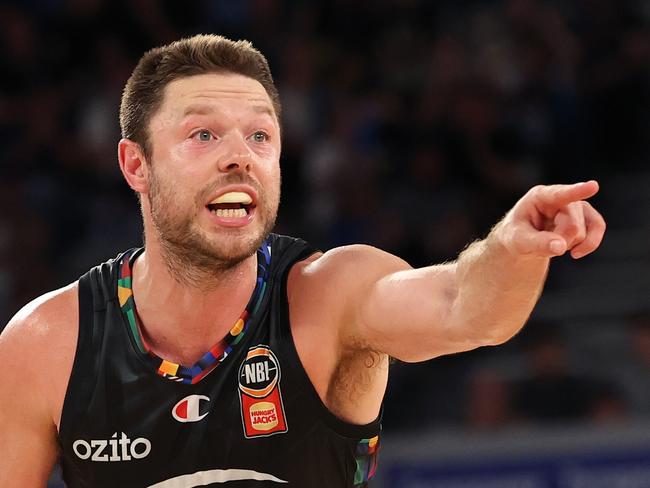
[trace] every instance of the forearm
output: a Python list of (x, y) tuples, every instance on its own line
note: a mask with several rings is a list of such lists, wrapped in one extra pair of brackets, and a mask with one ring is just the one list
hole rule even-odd
[(456, 267), (456, 279), (457, 293), (452, 305), (449, 317), (452, 329), (458, 330), (484, 344), (499, 344), (509, 339), (519, 331), (530, 315), (541, 293), (548, 269), (549, 258), (514, 253), (504, 245), (502, 224), (498, 224), (485, 239), (474, 243), (459, 255)]
[(473, 349), (477, 347), (502, 343), (514, 335), (524, 325), (540, 295), (548, 267), (548, 258), (518, 256), (510, 252), (501, 242), (499, 227), (495, 228), (485, 240), (475, 242), (462, 252), (456, 262), (416, 269), (406, 269), (387, 274), (358, 298), (359, 308), (356, 316), (344, 323), (356, 323), (359, 327), (352, 336), (372, 349), (386, 353), (403, 361), (416, 362), (447, 354)]

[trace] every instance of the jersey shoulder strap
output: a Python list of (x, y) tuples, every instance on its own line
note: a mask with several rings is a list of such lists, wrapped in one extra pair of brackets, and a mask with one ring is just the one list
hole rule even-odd
[(91, 269), (78, 279), (78, 293), (79, 313), (77, 345), (62, 411), (59, 434), (60, 438), (66, 438), (68, 428), (75, 423), (76, 410), (75, 405), (83, 405), (91, 395), (100, 367), (102, 345), (105, 339), (105, 331), (106, 321), (104, 317), (108, 302), (115, 299), (115, 289), (118, 272), (118, 264), (125, 252), (116, 257)]
[(274, 281), (281, 280), (291, 267), (294, 264), (319, 251), (303, 239), (277, 234), (271, 234), (269, 238), (272, 256), (271, 263), (271, 277)]

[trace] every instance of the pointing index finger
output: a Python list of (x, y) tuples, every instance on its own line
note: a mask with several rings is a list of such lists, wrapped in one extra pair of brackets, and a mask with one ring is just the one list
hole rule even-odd
[(599, 186), (598, 182), (594, 180), (568, 185), (556, 185), (542, 186), (538, 188), (536, 199), (541, 206), (548, 209), (557, 209), (565, 206), (571, 203), (587, 199), (595, 195), (599, 190)]

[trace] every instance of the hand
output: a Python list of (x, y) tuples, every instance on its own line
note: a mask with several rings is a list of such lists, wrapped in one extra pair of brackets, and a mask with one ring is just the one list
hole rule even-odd
[(604, 219), (588, 202), (584, 201), (597, 193), (599, 189), (598, 182), (591, 181), (569, 185), (536, 186), (520, 199), (494, 231), (504, 246), (512, 253), (548, 258), (562, 255), (569, 250), (574, 259), (581, 258), (597, 249), (603, 238), (606, 226)]

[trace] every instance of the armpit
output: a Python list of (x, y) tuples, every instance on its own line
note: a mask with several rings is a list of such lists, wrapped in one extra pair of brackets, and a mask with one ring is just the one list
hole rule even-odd
[(364, 348), (345, 352), (342, 356), (334, 372), (328, 388), (326, 403), (331, 412), (341, 419), (358, 424), (371, 422), (377, 416), (385, 391), (387, 382), (389, 362), (389, 356), (368, 348)]

